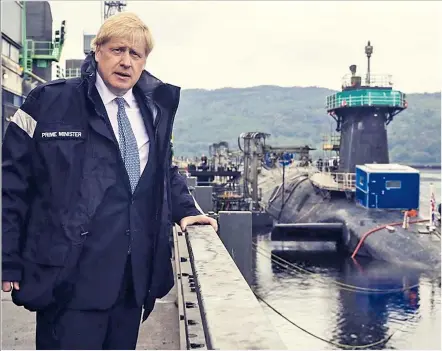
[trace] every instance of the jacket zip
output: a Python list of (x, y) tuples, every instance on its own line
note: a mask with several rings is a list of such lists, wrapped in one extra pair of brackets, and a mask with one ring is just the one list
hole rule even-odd
[[(158, 137), (159, 128), (162, 116), (162, 112), (161, 109), (155, 101), (153, 101), (154, 104), (157, 110), (158, 114), (156, 123), (155, 132), (154, 136), (155, 138), (154, 142), (157, 143)], [(159, 210), (160, 206), (157, 206), (156, 212), (155, 215), (155, 219), (156, 221), (160, 220), (159, 215)], [(158, 151), (159, 151), (157, 147), (157, 159), (159, 155)]]

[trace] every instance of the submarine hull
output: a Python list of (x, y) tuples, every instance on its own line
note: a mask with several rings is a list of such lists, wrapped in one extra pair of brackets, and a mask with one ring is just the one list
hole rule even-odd
[[(340, 243), (350, 254), (355, 250), (361, 238), (368, 232), (378, 227), (403, 221), (403, 212), (397, 210), (367, 209), (355, 203), (352, 195), (339, 191), (329, 191), (319, 188), (312, 183), (308, 170), (300, 170), (287, 168), (286, 173), (286, 181), (283, 188), (280, 180), (277, 184), (276, 179), (281, 179), (280, 170), (269, 170), (263, 176), (260, 186), (263, 192), (263, 198), (267, 212), (273, 217), (276, 223), (342, 223), (343, 226)], [(383, 229), (374, 232), (367, 236), (356, 256), (365, 256), (376, 259), (417, 268), (440, 270), (441, 256), (440, 240), (429, 234), (418, 234), (414, 231), (403, 229), (401, 225), (396, 225), (393, 232)], [(294, 235), (293, 240), (297, 240)]]

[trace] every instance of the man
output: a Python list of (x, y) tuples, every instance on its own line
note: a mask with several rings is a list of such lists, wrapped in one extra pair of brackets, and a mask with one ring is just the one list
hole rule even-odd
[(165, 296), (173, 285), (173, 280), (168, 239), (169, 220), (180, 224), (183, 229), (192, 224), (210, 224), (217, 230), (217, 222), (198, 211), (182, 176), (170, 164), (170, 144), (172, 127), (179, 100), (179, 88), (162, 82), (143, 69), (153, 47), (151, 35), (146, 25), (135, 14), (123, 13), (111, 17), (102, 25), (93, 43), (92, 52), (83, 62), (81, 78), (54, 81), (35, 88), (14, 116), (5, 136), (3, 145), (2, 290), (11, 291), (14, 303), (37, 313), (36, 349), (135, 349), (142, 310), (144, 306), (143, 321), (152, 310), (156, 299)]

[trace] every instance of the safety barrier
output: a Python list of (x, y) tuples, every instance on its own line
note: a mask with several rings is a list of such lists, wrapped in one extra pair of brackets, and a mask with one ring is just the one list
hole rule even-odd
[[(372, 87), (381, 88), (379, 87), (391, 88), (393, 85), (393, 78), (391, 74), (374, 73), (376, 74), (371, 73), (369, 76), (365, 75), (361, 80), (361, 84), (365, 87)], [(345, 74), (342, 79), (342, 87), (345, 88), (354, 86), (353, 81), (354, 83), (354, 78), (352, 74)]]
[(402, 93), (398, 95), (394, 94), (390, 94), (385, 96), (372, 95), (370, 91), (367, 93), (360, 93), (354, 96), (342, 96), (338, 93), (327, 97), (326, 102), (326, 110), (332, 110), (338, 108), (351, 107), (374, 106), (386, 106), (403, 108), (407, 108), (407, 103), (403, 94)]
[(73, 78), (80, 77), (81, 75), (81, 69), (79, 68), (67, 68), (65, 71), (65, 77), (68, 78)]
[(317, 186), (324, 189), (328, 190), (339, 191), (349, 191), (354, 192), (356, 188), (355, 185), (355, 173), (324, 172), (317, 171), (310, 173), (310, 178), (312, 182)]

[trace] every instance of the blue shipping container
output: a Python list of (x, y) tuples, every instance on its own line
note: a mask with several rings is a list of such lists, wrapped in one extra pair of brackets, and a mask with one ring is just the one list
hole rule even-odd
[(420, 174), (418, 170), (411, 167), (397, 164), (366, 164), (356, 166), (356, 187), (355, 198), (357, 203), (367, 208), (398, 209), (398, 210), (419, 209), (420, 181)]

